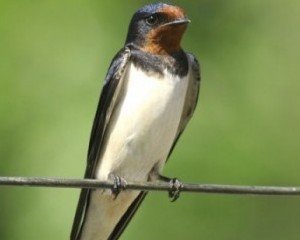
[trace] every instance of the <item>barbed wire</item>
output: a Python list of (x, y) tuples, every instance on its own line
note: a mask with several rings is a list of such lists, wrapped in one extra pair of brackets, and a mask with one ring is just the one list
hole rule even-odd
[[(182, 182), (181, 192), (205, 193), (226, 194), (241, 194), (264, 195), (288, 195), (293, 196), (300, 195), (300, 187), (272, 186), (252, 186), (238, 185), (204, 184), (188, 183)], [(17, 186), (40, 187), (74, 188), (111, 189), (115, 186), (114, 182), (106, 181), (101, 181), (94, 179), (69, 179), (65, 178), (43, 177), (0, 177), (0, 186)], [(124, 190), (134, 190), (157, 191), (172, 191), (173, 187), (171, 183), (157, 181), (159, 182), (126, 182), (126, 186), (124, 186)]]

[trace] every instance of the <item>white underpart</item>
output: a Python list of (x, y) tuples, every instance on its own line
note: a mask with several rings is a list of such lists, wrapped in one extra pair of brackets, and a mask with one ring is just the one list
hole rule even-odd
[[(152, 74), (148, 75), (130, 63), (123, 80), (127, 82), (120, 102), (110, 121), (109, 132), (108, 137), (105, 143), (105, 149), (97, 167), (96, 178), (103, 180), (107, 180), (110, 173), (124, 178), (129, 181), (147, 181), (152, 168), (158, 164), (160, 172), (165, 162), (176, 135), (183, 107), (185, 95), (187, 89), (188, 77), (181, 78), (170, 74), (169, 72), (165, 71), (164, 77)], [(107, 239), (121, 217), (139, 193), (138, 191), (129, 191), (121, 192), (115, 200), (110, 190), (98, 190), (93, 192), (92, 191), (90, 203), (82, 233), (82, 240), (101, 240)]]

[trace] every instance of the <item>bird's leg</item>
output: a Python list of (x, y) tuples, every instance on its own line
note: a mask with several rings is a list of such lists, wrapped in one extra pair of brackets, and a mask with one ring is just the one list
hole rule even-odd
[(116, 199), (116, 198), (120, 192), (126, 188), (127, 183), (125, 179), (116, 175), (112, 173), (110, 173), (109, 176), (110, 179), (112, 179), (114, 184), (112, 188), (112, 192), (114, 196), (114, 199)]
[(183, 183), (182, 183), (176, 178), (171, 178), (161, 175), (159, 169), (161, 169), (160, 165), (161, 161), (158, 161), (157, 164), (155, 164), (151, 171), (150, 171), (148, 179), (150, 181), (157, 181), (168, 182), (170, 187), (169, 190), (168, 194), (171, 201), (172, 202), (176, 201), (179, 198), (181, 189), (183, 188)]
[(183, 185), (177, 178), (170, 178), (165, 176), (159, 175), (158, 176), (158, 180), (165, 182), (169, 182), (170, 188), (169, 193), (169, 197), (171, 201), (172, 202), (176, 201), (179, 198), (181, 189), (182, 189)]

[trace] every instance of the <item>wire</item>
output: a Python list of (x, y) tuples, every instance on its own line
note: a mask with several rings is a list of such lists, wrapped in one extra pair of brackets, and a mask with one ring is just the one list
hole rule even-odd
[[(228, 194), (242, 194), (265, 195), (300, 195), (300, 187), (271, 186), (252, 186), (230, 185), (208, 184), (182, 183), (180, 190), (182, 192), (205, 193)], [(115, 186), (114, 182), (106, 181), (101, 181), (93, 179), (68, 179), (64, 178), (42, 177), (0, 177), (0, 186), (17, 186), (40, 187), (74, 188), (111, 189)], [(126, 185), (122, 186), (124, 190), (135, 190), (158, 191), (170, 191), (174, 190), (174, 186), (168, 182), (163, 182), (160, 181), (156, 182), (126, 182)]]

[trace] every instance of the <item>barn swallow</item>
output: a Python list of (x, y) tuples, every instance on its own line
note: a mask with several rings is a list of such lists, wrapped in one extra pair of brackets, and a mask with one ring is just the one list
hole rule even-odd
[[(100, 98), (91, 133), (85, 178), (91, 178), (107, 181), (124, 179), (128, 181), (158, 181), (165, 178), (161, 174), (164, 165), (171, 153), (178, 139), (192, 116), (195, 109), (198, 97), (200, 82), (200, 74), (198, 61), (193, 55), (183, 51), (180, 44), (183, 35), (190, 21), (182, 8), (162, 3), (146, 5), (140, 9), (134, 14), (130, 23), (127, 38), (124, 46), (113, 59), (107, 74)], [(123, 191), (82, 189), (75, 216), (70, 240), (117, 240), (146, 196), (147, 191)]]

